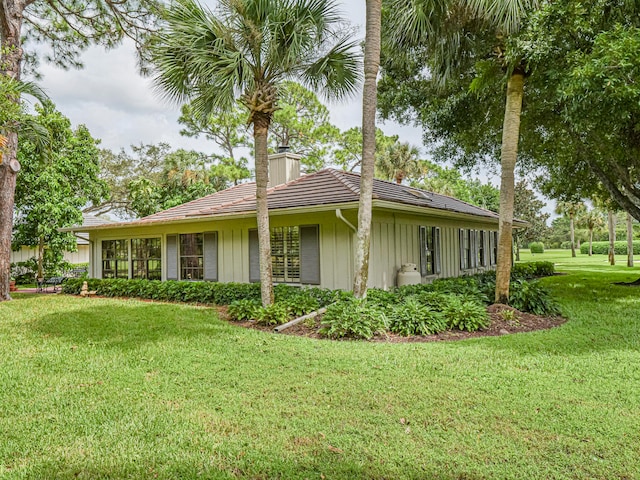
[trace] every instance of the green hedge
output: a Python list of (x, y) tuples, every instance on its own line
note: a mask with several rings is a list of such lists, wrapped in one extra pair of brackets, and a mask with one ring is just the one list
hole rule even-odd
[(522, 279), (529, 279), (534, 278), (554, 275), (555, 271), (555, 267), (553, 262), (545, 261), (540, 261), (536, 262), (528, 262), (516, 263), (512, 268), (511, 276), (513, 280)]
[[(63, 285), (63, 293), (80, 295), (83, 281), (87, 280), (89, 291), (96, 291), (98, 295), (109, 297), (130, 297), (166, 301), (228, 305), (235, 301), (242, 300), (260, 300), (260, 285), (256, 283), (228, 283), (148, 280), (128, 279), (67, 279)], [(332, 303), (340, 296), (340, 292), (319, 288), (303, 288), (286, 285), (278, 285), (274, 288), (276, 300), (288, 301), (303, 294), (307, 297), (313, 298), (322, 306)]]
[[(592, 247), (593, 254), (597, 254), (608, 255), (609, 246), (609, 242), (593, 242)], [(614, 244), (614, 250), (616, 255), (627, 255), (627, 241), (616, 241)], [(633, 251), (634, 255), (640, 254), (640, 241), (633, 241)], [(581, 254), (588, 254), (589, 248), (588, 242), (586, 242), (581, 244), (580, 250)]]

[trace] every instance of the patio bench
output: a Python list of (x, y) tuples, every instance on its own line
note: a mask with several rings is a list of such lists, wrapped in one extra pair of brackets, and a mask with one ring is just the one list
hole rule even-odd
[(57, 292), (58, 289), (66, 279), (66, 277), (61, 276), (57, 276), (44, 279), (42, 282), (38, 282), (38, 291), (46, 291), (49, 287), (53, 288), (53, 292)]

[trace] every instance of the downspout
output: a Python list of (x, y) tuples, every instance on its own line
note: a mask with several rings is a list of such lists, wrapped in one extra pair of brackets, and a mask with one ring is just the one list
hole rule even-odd
[(357, 228), (346, 219), (343, 215), (340, 208), (337, 208), (335, 212), (336, 213), (336, 217), (342, 221), (355, 233), (357, 233)]
[[(344, 223), (352, 230), (353, 234), (353, 235), (357, 235), (357, 228), (344, 217), (340, 208), (335, 209), (336, 217), (342, 221)], [(353, 246), (352, 244), (352, 249), (350, 257), (350, 263), (349, 267), (352, 271), (353, 273), (354, 267), (353, 263), (354, 257)], [(352, 240), (353, 242), (353, 238), (352, 236)]]

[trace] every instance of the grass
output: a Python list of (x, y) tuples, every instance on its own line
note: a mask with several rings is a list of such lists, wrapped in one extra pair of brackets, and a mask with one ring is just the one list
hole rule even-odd
[(0, 478), (240, 478), (581, 479), (640, 479), (640, 368), (640, 290), (612, 285), (613, 281), (636, 280), (640, 270), (569, 259), (559, 256), (554, 259), (569, 275), (543, 279), (559, 300), (570, 322), (550, 331), (448, 343), (398, 344), (318, 341), (246, 330), (218, 321), (215, 310), (200, 307), (105, 299), (83, 299), (58, 295), (36, 296), (22, 295), (0, 307)]

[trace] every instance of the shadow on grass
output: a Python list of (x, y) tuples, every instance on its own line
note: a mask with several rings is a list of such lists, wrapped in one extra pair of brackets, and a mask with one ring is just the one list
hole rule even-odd
[[(241, 451), (239, 456), (229, 453), (224, 459), (213, 457), (205, 465), (192, 462), (168, 462), (155, 458), (139, 458), (137, 462), (121, 465), (64, 465), (51, 462), (34, 466), (25, 478), (42, 478), (75, 479), (80, 478), (103, 479), (144, 479), (149, 478), (172, 479), (188, 479), (192, 478), (207, 479), (232, 479), (236, 478), (279, 479), (335, 478), (348, 479), (396, 478), (421, 480), (427, 478), (434, 480), (451, 480), (458, 479), (473, 480), (485, 478), (449, 467), (440, 469), (434, 465), (426, 472), (418, 466), (406, 462), (400, 473), (396, 468), (389, 468), (377, 463), (370, 465), (363, 462), (346, 459), (335, 454), (328, 454), (317, 457), (302, 456), (297, 459), (282, 459), (275, 456), (269, 459), (261, 458), (258, 465), (252, 464)], [(222, 470), (211, 464), (223, 464)]]
[(66, 338), (76, 343), (90, 343), (122, 348), (135, 348), (144, 343), (160, 341), (177, 337), (186, 339), (204, 335), (216, 335), (229, 328), (218, 319), (215, 309), (137, 302), (113, 304), (109, 305), (92, 303), (91, 307), (43, 315), (32, 324), (35, 330), (46, 335)]

